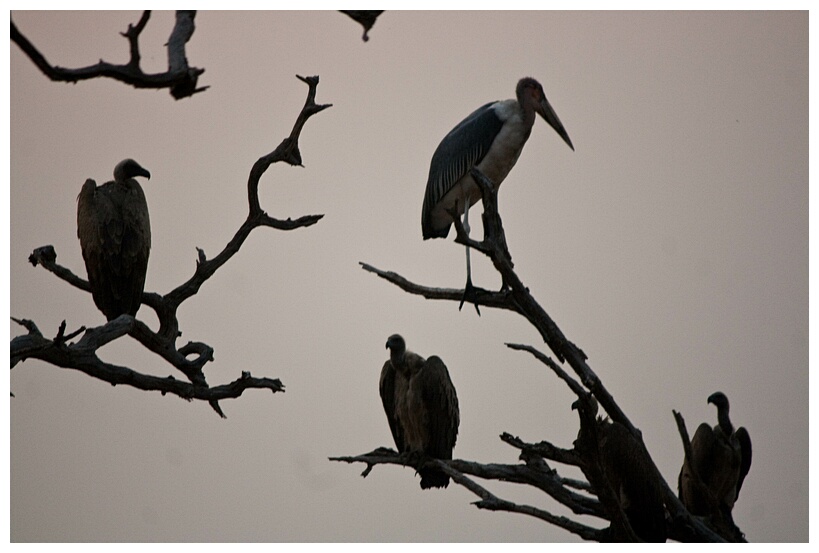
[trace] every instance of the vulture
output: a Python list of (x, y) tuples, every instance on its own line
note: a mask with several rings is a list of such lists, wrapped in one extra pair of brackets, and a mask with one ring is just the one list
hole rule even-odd
[(78, 197), (77, 220), (77, 232), (93, 298), (96, 305), (109, 321), (123, 314), (136, 315), (141, 303), (141, 297), (144, 287), (151, 241), (149, 214), (143, 190), (134, 177), (141, 176), (150, 179), (150, 173), (132, 159), (126, 159), (115, 165), (114, 179), (98, 187), (93, 179), (87, 179)]
[[(395, 334), (388, 338), (386, 346), (390, 351), (390, 359), (385, 362), (380, 375), (379, 390), (392, 435), (399, 453), (420, 458), (451, 459), (458, 432), (459, 414), (457, 395), (446, 366), (438, 356), (432, 356), (426, 359), (411, 351), (407, 351), (405, 341), (402, 336)], [(448, 487), (450, 477), (443, 472), (433, 468), (422, 468), (418, 471), (421, 477), (421, 489)]]
[(749, 434), (743, 426), (735, 430), (729, 418), (729, 404), (727, 396), (721, 392), (716, 392), (708, 397), (707, 402), (716, 405), (718, 424), (712, 428), (709, 424), (703, 423), (699, 425), (691, 442), (691, 458), (685, 458), (678, 479), (678, 488), (680, 500), (692, 514), (703, 516), (717, 515), (733, 523), (731, 512), (751, 464), (752, 449)]
[[(634, 532), (639, 539), (646, 542), (666, 542), (667, 536), (663, 490), (655, 477), (652, 462), (642, 444), (622, 424), (597, 416), (598, 404), (592, 395), (587, 403), (581, 400), (573, 402), (572, 408), (581, 412), (581, 426), (575, 446), (586, 463), (599, 461), (600, 472), (589, 471), (587, 467), (581, 467), (594, 488), (608, 484)], [(626, 538), (612, 525), (609, 537), (610, 541), (622, 541)], [(584, 405), (590, 406), (589, 413), (585, 412)]]

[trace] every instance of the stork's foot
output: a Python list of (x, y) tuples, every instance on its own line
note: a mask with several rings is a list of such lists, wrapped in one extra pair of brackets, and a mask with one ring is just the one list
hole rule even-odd
[(463, 295), (461, 301), (459, 305), (459, 312), (462, 308), (464, 303), (468, 301), (474, 305), (478, 316), (480, 316), (480, 313), (477, 300), (477, 296), (478, 288), (474, 287), (471, 281), (471, 278), (467, 278), (465, 286)]

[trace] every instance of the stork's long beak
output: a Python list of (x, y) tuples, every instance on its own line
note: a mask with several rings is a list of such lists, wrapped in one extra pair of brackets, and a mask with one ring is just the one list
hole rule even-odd
[(574, 152), (574, 148), (571, 140), (563, 125), (554, 110), (549, 103), (545, 96), (543, 96), (540, 103), (536, 105), (536, 110), (544, 119), (563, 139)]

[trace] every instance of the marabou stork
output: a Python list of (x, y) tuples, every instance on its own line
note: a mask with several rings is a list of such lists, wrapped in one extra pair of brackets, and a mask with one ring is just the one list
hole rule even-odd
[[(463, 227), (469, 234), (468, 209), (481, 198), (480, 189), (470, 175), (470, 170), (475, 166), (498, 187), (515, 164), (530, 134), (537, 113), (541, 115), (574, 151), (573, 144), (561, 122), (545, 96), (542, 87), (534, 78), (520, 79), (516, 88), (516, 98), (488, 103), (471, 113), (444, 137), (432, 157), (422, 210), (422, 226), (423, 238), (446, 238), (452, 222), (451, 211), (463, 214)], [(461, 308), (465, 299), (475, 297), (471, 279), (470, 251), (466, 247), (467, 277)], [(477, 302), (473, 301), (479, 314)]]
[[(405, 341), (400, 335), (394, 334), (388, 338), (386, 346), (390, 351), (390, 359), (383, 364), (379, 382), (379, 391), (390, 428), (399, 453), (407, 454), (420, 463), (424, 462), (424, 457), (439, 459), (451, 459), (458, 432), (459, 420), (459, 410), (457, 396), (446, 366), (438, 356), (432, 356), (426, 359), (411, 351), (407, 351)], [(450, 477), (438, 469), (421, 467), (418, 471), (421, 477), (421, 489), (448, 487)]]
[(150, 173), (132, 159), (124, 159), (114, 168), (114, 179), (98, 187), (93, 179), (87, 179), (78, 196), (77, 221), (77, 232), (88, 275), (88, 279), (95, 304), (109, 321), (123, 314), (135, 315), (141, 304), (151, 243), (150, 222), (146, 200), (142, 189), (134, 177), (143, 176), (150, 179)]

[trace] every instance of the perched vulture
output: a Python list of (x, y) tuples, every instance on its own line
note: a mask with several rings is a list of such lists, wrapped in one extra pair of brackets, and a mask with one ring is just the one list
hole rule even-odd
[[(634, 532), (639, 539), (646, 542), (666, 542), (667, 536), (663, 491), (653, 474), (652, 463), (643, 445), (622, 424), (597, 416), (598, 405), (595, 397), (589, 397), (590, 412), (584, 414), (583, 407), (586, 403), (580, 400), (573, 403), (571, 408), (581, 410), (581, 426), (575, 446), (587, 464), (594, 461), (590, 456), (596, 456), (600, 469), (599, 473), (581, 467), (594, 488), (608, 484)], [(612, 525), (610, 541), (623, 541), (626, 537)], [(600, 483), (600, 475), (604, 481)]]
[(142, 189), (134, 177), (143, 176), (150, 179), (150, 173), (132, 159), (124, 159), (114, 168), (114, 180), (98, 187), (93, 179), (87, 179), (78, 197), (77, 222), (77, 233), (86, 267), (93, 298), (96, 305), (109, 321), (123, 314), (135, 315), (140, 307), (146, 274), (151, 241), (150, 223), (146, 200)]
[[(390, 359), (384, 363), (380, 376), (379, 389), (386, 415), (399, 453), (405, 453), (439, 459), (452, 459), (452, 453), (457, 437), (459, 422), (459, 410), (456, 392), (446, 367), (437, 355), (426, 359), (406, 349), (405, 341), (400, 335), (394, 334), (388, 338), (386, 345), (390, 350)], [(449, 476), (439, 470), (428, 468), (420, 468), (421, 488), (448, 487)]]
[(740, 490), (751, 464), (752, 450), (749, 434), (743, 426), (735, 430), (729, 418), (729, 401), (723, 392), (714, 392), (707, 401), (714, 404), (718, 411), (718, 424), (713, 428), (705, 422), (699, 425), (691, 442), (691, 459), (685, 459), (678, 478), (678, 488), (680, 500), (692, 514), (704, 516), (721, 515), (732, 522), (731, 512)]

